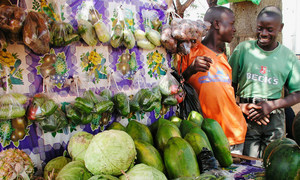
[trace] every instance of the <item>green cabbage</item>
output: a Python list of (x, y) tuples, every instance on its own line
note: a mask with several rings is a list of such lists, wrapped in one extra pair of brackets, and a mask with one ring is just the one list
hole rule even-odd
[(85, 166), (83, 161), (72, 161), (63, 167), (59, 172), (55, 180), (88, 180), (92, 175), (85, 167)]
[(73, 160), (84, 160), (86, 149), (87, 149), (89, 145), (91, 140), (92, 140), (93, 136), (92, 134), (83, 131), (75, 134), (71, 137), (67, 148), (68, 150), (68, 152)]
[(118, 178), (110, 175), (97, 175), (92, 177), (88, 180), (120, 180)]
[(128, 176), (130, 180), (167, 180), (166, 176), (160, 171), (153, 167), (143, 164), (137, 164), (127, 172), (126, 171), (126, 176), (124, 175), (120, 176), (119, 180), (127, 180), (127, 178)]
[(48, 179), (48, 176), (50, 176), (50, 173), (51, 175), (53, 170), (53, 173), (52, 177), (55, 178), (61, 169), (72, 160), (69, 158), (67, 158), (63, 156), (58, 156), (60, 157), (57, 157), (49, 161), (46, 165), (44, 169), (44, 179)]
[(133, 139), (129, 136), (126, 132), (118, 130), (106, 130), (94, 136), (90, 143), (89, 147), (87, 148), (84, 160), (85, 161), (85, 165), (88, 170), (95, 175), (104, 174), (117, 176), (128, 170), (130, 166), (133, 162), (136, 156), (136, 151)]

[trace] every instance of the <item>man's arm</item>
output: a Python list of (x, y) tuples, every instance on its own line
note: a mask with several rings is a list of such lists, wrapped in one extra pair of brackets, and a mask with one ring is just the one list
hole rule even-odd
[(186, 70), (182, 73), (183, 78), (186, 80), (187, 80), (194, 74), (198, 72), (204, 72), (208, 71), (212, 62), (213, 61), (209, 58), (204, 56), (197, 56), (190, 66), (188, 66)]
[(292, 106), (298, 103), (300, 103), (300, 91), (295, 92), (291, 93), (284, 98), (279, 99), (272, 101), (265, 101), (258, 104), (259, 105), (262, 107), (261, 111), (256, 111), (252, 113), (248, 116), (251, 120), (256, 120), (260, 119), (264, 117), (274, 110), (276, 109), (288, 107)]

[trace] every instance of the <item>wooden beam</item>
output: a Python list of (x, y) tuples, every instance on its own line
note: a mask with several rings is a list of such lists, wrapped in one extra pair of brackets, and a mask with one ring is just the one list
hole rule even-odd
[(176, 13), (181, 17), (183, 18), (184, 16), (184, 11), (196, 0), (188, 0), (182, 5), (180, 2), (180, 0), (176, 0), (176, 5), (175, 10), (176, 8)]

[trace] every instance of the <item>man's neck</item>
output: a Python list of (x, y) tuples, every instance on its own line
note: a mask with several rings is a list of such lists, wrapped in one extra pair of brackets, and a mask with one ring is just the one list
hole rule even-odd
[(204, 45), (213, 51), (217, 53), (221, 53), (225, 51), (225, 43), (218, 40), (218, 38), (216, 38), (216, 36), (208, 34), (203, 40), (202, 43)]

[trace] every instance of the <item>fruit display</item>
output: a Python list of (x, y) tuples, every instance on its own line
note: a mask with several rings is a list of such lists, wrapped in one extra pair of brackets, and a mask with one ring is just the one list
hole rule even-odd
[(34, 170), (34, 166), (31, 159), (30, 158), (24, 151), (17, 149), (8, 149), (0, 152), (0, 177), (4, 179), (29, 179), (33, 176)]

